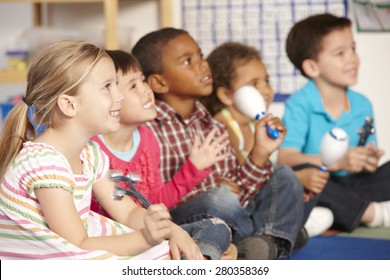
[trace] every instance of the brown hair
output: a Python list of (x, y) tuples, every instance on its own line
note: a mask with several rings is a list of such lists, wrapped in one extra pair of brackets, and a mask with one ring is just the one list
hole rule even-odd
[(303, 61), (307, 59), (317, 59), (317, 55), (321, 50), (322, 39), (332, 31), (342, 29), (351, 26), (351, 22), (348, 18), (335, 16), (331, 14), (325, 13), (326, 14), (321, 14), (310, 16), (296, 23), (289, 32), (286, 41), (286, 51), (289, 58), (296, 68), (300, 70), (303, 75), (307, 77), (302, 68)]
[(135, 57), (131, 54), (127, 52), (120, 50), (106, 50), (107, 54), (111, 57), (114, 63), (116, 71), (117, 72), (120, 70), (123, 74), (127, 74), (130, 70), (141, 71), (142, 73), (142, 68), (141, 66)]

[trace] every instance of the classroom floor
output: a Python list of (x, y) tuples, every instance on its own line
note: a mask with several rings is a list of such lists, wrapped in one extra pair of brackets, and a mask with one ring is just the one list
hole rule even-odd
[(291, 259), (296, 260), (390, 260), (390, 228), (372, 228), (360, 227), (351, 233), (330, 231), (327, 232), (323, 235), (311, 238), (306, 246), (292, 255)]

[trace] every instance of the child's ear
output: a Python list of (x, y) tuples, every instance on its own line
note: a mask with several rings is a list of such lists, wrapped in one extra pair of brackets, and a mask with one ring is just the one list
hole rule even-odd
[(312, 59), (305, 59), (302, 63), (302, 69), (307, 76), (311, 78), (315, 78), (319, 76), (320, 72), (318, 67), (317, 62)]
[(152, 74), (147, 78), (147, 82), (154, 93), (159, 94), (163, 94), (167, 92), (168, 92), (169, 88), (168, 84), (166, 82), (163, 77), (159, 74)]
[(64, 94), (60, 96), (57, 101), (57, 104), (59, 108), (64, 115), (68, 117), (72, 117), (76, 115), (77, 111), (76, 100), (74, 97)]
[(232, 106), (234, 102), (233, 101), (233, 97), (230, 91), (224, 87), (221, 86), (217, 88), (216, 93), (216, 94), (218, 98), (221, 102), (222, 103), (226, 106)]

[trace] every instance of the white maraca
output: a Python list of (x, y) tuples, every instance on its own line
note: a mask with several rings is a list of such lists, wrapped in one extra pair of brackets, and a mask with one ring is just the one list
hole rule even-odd
[(323, 137), (321, 142), (320, 151), (320, 155), (322, 163), (321, 170), (326, 171), (328, 166), (336, 162), (344, 156), (348, 148), (349, 138), (347, 134), (343, 129), (339, 128), (334, 128), (326, 133)]
[[(247, 85), (241, 87), (234, 93), (233, 98), (234, 103), (237, 109), (243, 114), (248, 117), (252, 119), (257, 120), (261, 119), (262, 117), (266, 115), (266, 105), (264, 100), (260, 92), (256, 88), (252, 86)], [(278, 138), (278, 130), (272, 130), (266, 125), (268, 135), (273, 139)]]

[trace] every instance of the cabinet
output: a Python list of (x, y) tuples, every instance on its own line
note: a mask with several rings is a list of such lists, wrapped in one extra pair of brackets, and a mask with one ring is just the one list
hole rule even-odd
[[(100, 3), (103, 5), (103, 9), (106, 33), (105, 34), (105, 47), (108, 49), (116, 49), (119, 47), (118, 30), (117, 18), (118, 16), (118, 5), (119, 0), (0, 0), (0, 4), (9, 2), (32, 3), (34, 6), (34, 25), (37, 26), (41, 25), (42, 20), (41, 9), (41, 4), (76, 3)], [(0, 84), (12, 84), (25, 83), (26, 79), (26, 71), (0, 70)], [(172, 0), (159, 0), (160, 18), (160, 27), (172, 26), (171, 16), (172, 17)]]

